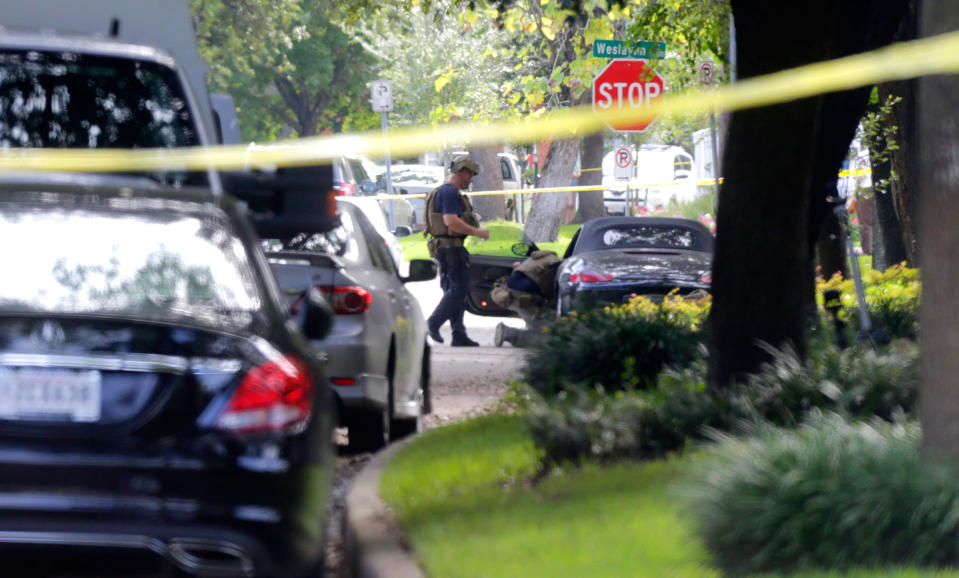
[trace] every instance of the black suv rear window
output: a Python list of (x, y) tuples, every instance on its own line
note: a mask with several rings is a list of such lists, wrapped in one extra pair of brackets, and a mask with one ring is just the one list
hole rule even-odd
[[(174, 70), (154, 62), (104, 56), (94, 56), (69, 52), (49, 52), (0, 49), (0, 148), (168, 148), (200, 145), (191, 113)], [(164, 173), (149, 175), (164, 182), (181, 183), (189, 178), (187, 174)], [(191, 184), (203, 184), (191, 179)]]

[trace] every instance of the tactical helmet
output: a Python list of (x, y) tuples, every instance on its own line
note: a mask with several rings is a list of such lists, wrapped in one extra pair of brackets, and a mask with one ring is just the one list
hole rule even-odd
[(458, 155), (452, 161), (450, 167), (451, 173), (456, 173), (464, 169), (470, 170), (475, 175), (479, 174), (480, 170), (478, 164), (467, 155)]

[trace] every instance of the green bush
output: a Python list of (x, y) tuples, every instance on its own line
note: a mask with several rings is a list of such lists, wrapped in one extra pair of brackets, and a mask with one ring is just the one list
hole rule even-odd
[[(918, 334), (918, 312), (921, 294), (921, 283), (918, 269), (898, 265), (881, 272), (871, 269), (863, 270), (863, 284), (867, 307), (873, 325), (879, 327), (891, 338), (901, 338), (916, 339)], [(828, 280), (818, 278), (817, 283), (820, 315), (825, 321), (828, 317), (822, 298), (823, 292), (830, 289), (838, 290), (841, 296), (838, 305), (840, 318), (848, 324), (850, 332), (859, 326), (858, 300), (853, 279), (843, 279), (838, 273)]]
[(712, 395), (700, 384), (682, 380), (674, 380), (656, 385), (646, 390), (619, 392), (608, 395), (603, 390), (568, 386), (556, 397), (548, 399), (533, 393), (526, 414), (527, 425), (536, 446), (543, 450), (545, 466), (566, 462), (578, 463), (586, 459), (601, 461), (662, 457), (665, 453), (683, 448), (689, 439), (700, 436), (705, 425), (723, 428), (723, 416)]
[(544, 339), (537, 342), (530, 350), (524, 380), (537, 392), (548, 397), (557, 395), (569, 386), (579, 389), (598, 385), (608, 392), (644, 388), (655, 382), (657, 374), (668, 365), (686, 365), (693, 360), (703, 337), (700, 327), (709, 310), (709, 298), (693, 301), (669, 296), (657, 304), (644, 297), (635, 297), (627, 305), (597, 309), (560, 318), (550, 327)]
[(586, 459), (652, 458), (685, 447), (690, 440), (702, 439), (706, 428), (730, 432), (759, 422), (794, 427), (821, 410), (840, 413), (855, 419), (879, 418), (890, 421), (915, 412), (918, 389), (916, 346), (898, 344), (881, 352), (857, 348), (843, 350), (833, 347), (813, 351), (804, 365), (792, 349), (770, 350), (773, 359), (747, 380), (720, 391), (707, 390), (703, 357), (681, 369), (670, 368), (661, 373), (655, 383), (642, 389), (608, 392), (602, 388), (562, 381), (559, 393), (546, 395), (534, 391), (529, 394), (526, 404), (526, 420), (536, 445), (543, 450), (547, 464)]
[(765, 420), (778, 425), (793, 426), (801, 422), (808, 411), (814, 408), (838, 412), (854, 418), (878, 417), (889, 421), (898, 414), (914, 412), (918, 399), (918, 351), (914, 345), (900, 341), (880, 353), (868, 347), (858, 347), (842, 350), (831, 346), (813, 350), (804, 364), (792, 348), (768, 349), (772, 359), (764, 364), (742, 384), (730, 389), (735, 402), (739, 402), (742, 414), (751, 414), (751, 419)]
[(912, 425), (849, 423), (837, 415), (819, 416), (797, 430), (762, 429), (756, 438), (737, 440), (727, 437), (696, 464), (693, 481), (686, 489), (692, 516), (696, 517), (700, 533), (719, 566), (732, 576), (763, 572), (790, 572), (815, 568), (834, 569), (904, 565), (937, 567), (959, 564), (959, 481), (953, 470), (924, 463), (917, 452), (918, 426)]

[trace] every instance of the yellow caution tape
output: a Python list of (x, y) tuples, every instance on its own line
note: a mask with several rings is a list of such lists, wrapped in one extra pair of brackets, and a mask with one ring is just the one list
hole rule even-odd
[[(378, 156), (388, 149), (393, 157), (405, 157), (441, 147), (444, 142), (462, 142), (477, 146), (508, 142), (516, 144), (537, 142), (547, 137), (590, 134), (605, 129), (606, 123), (587, 105), (555, 111), (541, 118), (481, 124), (453, 123), (440, 127), (393, 129), (387, 138), (376, 131), (288, 140), (268, 146), (223, 146), (200, 148), (122, 150), (86, 149), (3, 149), (0, 153), (0, 169), (89, 172), (179, 170), (204, 170), (211, 167), (228, 170), (257, 166), (292, 166), (325, 163), (344, 155)], [(728, 111), (771, 105), (825, 93), (934, 74), (951, 74), (959, 72), (959, 35), (958, 31), (929, 38), (891, 45), (874, 51), (743, 80), (715, 91), (672, 94), (639, 112), (626, 109), (604, 113), (610, 121), (650, 119), (664, 113), (681, 114), (723, 110)]]
[[(633, 189), (656, 188), (683, 185), (687, 183), (670, 182), (666, 183), (641, 183), (637, 181), (622, 181), (612, 185), (571, 186), (529, 189), (517, 189), (471, 192), (463, 193), (469, 196), (495, 196), (499, 195), (532, 194), (564, 192), (582, 192), (629, 188)], [(375, 198), (380, 200), (399, 199), (424, 198), (428, 195), (422, 192), (415, 194), (396, 194), (390, 195), (384, 194), (376, 195)], [(696, 181), (695, 185), (706, 187), (715, 186), (716, 182), (713, 178)], [(718, 178), (719, 183), (723, 183), (723, 178)]]

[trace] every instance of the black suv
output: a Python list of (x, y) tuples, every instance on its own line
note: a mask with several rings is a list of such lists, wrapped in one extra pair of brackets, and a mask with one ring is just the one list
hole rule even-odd
[[(321, 296), (311, 293), (302, 329), (292, 325), (246, 211), (222, 190), (219, 172), (172, 169), (118, 174), (0, 173), (0, 267), (5, 272), (0, 281), (0, 552), (8, 575), (41, 575), (53, 572), (140, 575), (152, 572), (240, 576), (316, 576), (325, 555), (323, 535), (332, 465), (332, 395), (307, 339), (322, 338), (334, 316)], [(100, 41), (0, 33), (0, 148), (107, 148), (186, 147), (210, 143), (192, 105), (196, 102), (172, 59), (151, 48)], [(263, 212), (265, 226), (282, 231), (287, 213), (296, 213), (294, 229), (324, 230), (332, 221), (306, 211), (324, 181), (290, 171), (284, 178), (240, 178), (229, 180), (247, 187), (246, 205)]]

